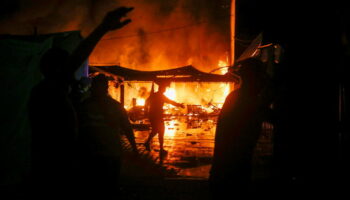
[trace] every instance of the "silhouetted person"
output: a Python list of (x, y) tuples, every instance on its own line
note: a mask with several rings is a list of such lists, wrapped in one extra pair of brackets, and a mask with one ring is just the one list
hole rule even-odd
[(79, 80), (74, 82), (71, 87), (71, 91), (69, 95), (74, 107), (76, 107), (87, 98), (90, 94), (89, 90), (91, 85), (91, 79), (87, 77), (83, 77)]
[(43, 56), (40, 65), (40, 69), (44, 78), (38, 85), (33, 88), (29, 102), (29, 117), (32, 129), (32, 169), (33, 189), (36, 196), (44, 199), (60, 198), (68, 194), (69, 186), (72, 182), (72, 176), (73, 163), (75, 155), (75, 144), (77, 135), (76, 114), (68, 95), (69, 91), (69, 87), (74, 77), (74, 73), (85, 61), (97, 43), (105, 33), (111, 30), (119, 29), (130, 22), (130, 20), (121, 20), (133, 8), (128, 8), (122, 7), (108, 13), (101, 24), (85, 39), (79, 45), (75, 51), (70, 56), (66, 51), (57, 48), (53, 48), (47, 51)]
[(80, 126), (79, 142), (82, 178), (82, 182), (83, 186), (82, 191), (89, 197), (99, 198), (116, 197), (119, 189), (118, 184), (120, 172), (122, 151), (121, 140), (121, 135), (125, 133), (135, 153), (137, 153), (137, 150), (133, 131), (126, 112), (123, 106), (118, 102), (108, 95), (108, 80), (105, 75), (100, 74), (93, 78), (91, 86), (91, 96), (84, 101), (81, 106), (82, 108), (79, 117), (79, 128)]
[(270, 103), (266, 97), (265, 88), (268, 83), (266, 75), (261, 61), (254, 59), (249, 59), (241, 62), (242, 67), (238, 72), (242, 80), (240, 87), (229, 94), (226, 99), (218, 119), (218, 123), (216, 131), (214, 153), (212, 167), (210, 173), (210, 179), (211, 186), (215, 195), (234, 194), (248, 192), (247, 190), (251, 185), (251, 176), (253, 152), (258, 140), (260, 134), (265, 112)]
[(77, 136), (77, 132), (76, 115), (71, 102), (68, 97), (69, 83), (68, 77), (63, 77), (67, 73), (62, 69), (65, 65), (64, 61), (69, 57), (68, 53), (60, 49), (55, 48), (48, 51), (43, 57), (41, 63), (41, 70), (45, 78), (37, 85), (32, 89), (29, 105), (29, 112), (32, 131), (32, 172), (36, 193), (41, 193), (43, 198), (55, 198), (50, 195), (60, 187), (66, 190), (69, 183), (67, 181), (72, 175), (74, 156), (74, 143)]
[(165, 83), (161, 82), (160, 84), (159, 82), (159, 88), (157, 92), (156, 93), (152, 93), (146, 101), (145, 105), (148, 115), (151, 124), (152, 130), (149, 136), (145, 142), (146, 149), (150, 151), (150, 143), (153, 137), (158, 134), (159, 143), (160, 147), (160, 152), (161, 154), (166, 153), (163, 146), (164, 142), (164, 130), (165, 132), (164, 118), (163, 109), (164, 103), (173, 104), (171, 105), (178, 106), (184, 108), (184, 105), (181, 104), (167, 98), (163, 93), (165, 92), (168, 85)]

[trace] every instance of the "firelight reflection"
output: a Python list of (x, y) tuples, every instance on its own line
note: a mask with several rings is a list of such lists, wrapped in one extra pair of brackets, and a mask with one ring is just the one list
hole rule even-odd
[[(173, 106), (169, 104), (165, 104), (163, 108), (164, 112), (165, 128), (164, 147), (168, 152), (167, 156), (163, 158), (162, 165), (173, 170), (179, 176), (198, 178), (208, 178), (214, 149), (214, 140), (217, 118), (226, 97), (233, 88), (233, 84), (225, 83), (172, 83), (164, 94), (168, 98), (180, 103), (186, 104), (186, 108), (181, 108)], [(148, 136), (150, 132), (150, 123), (144, 113), (144, 107), (145, 100), (151, 93), (152, 83), (148, 82), (130, 82), (125, 84), (125, 107), (133, 124), (139, 127), (134, 129), (135, 136), (137, 144), (143, 144)], [(153, 138), (151, 154), (155, 157), (159, 157), (159, 142), (157, 136)], [(109, 94), (117, 100), (120, 93), (119, 88), (112, 88)], [(153, 85), (156, 92), (157, 90), (157, 85)], [(143, 145), (139, 145), (142, 149)]]
[[(217, 119), (217, 116), (209, 116), (204, 118), (197, 116), (185, 116), (177, 117), (171, 116), (165, 118), (165, 130), (164, 147), (168, 152), (167, 156), (164, 158), (163, 165), (176, 171), (179, 176), (199, 178), (208, 178), (210, 166), (213, 154), (214, 144), (214, 137)], [(146, 139), (148, 137), (149, 131), (135, 131), (136, 143), (143, 143)], [(156, 136), (152, 142), (152, 154), (158, 155), (159, 147), (158, 139)]]

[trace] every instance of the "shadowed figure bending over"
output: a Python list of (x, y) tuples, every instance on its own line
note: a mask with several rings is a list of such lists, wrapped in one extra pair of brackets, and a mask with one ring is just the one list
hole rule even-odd
[(158, 135), (159, 142), (160, 148), (160, 153), (162, 154), (166, 154), (166, 151), (164, 149), (164, 135), (165, 129), (164, 120), (163, 107), (164, 103), (172, 104), (172, 105), (184, 108), (184, 105), (176, 102), (168, 98), (164, 95), (164, 93), (169, 85), (169, 83), (161, 82), (160, 81), (158, 91), (155, 93), (151, 93), (145, 104), (146, 112), (147, 113), (151, 124), (152, 130), (149, 136), (145, 142), (146, 149), (150, 151), (151, 150), (150, 145), (150, 143), (154, 136)]

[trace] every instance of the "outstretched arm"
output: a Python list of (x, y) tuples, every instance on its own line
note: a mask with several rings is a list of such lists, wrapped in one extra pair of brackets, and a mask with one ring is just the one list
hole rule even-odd
[(179, 103), (176, 102), (168, 98), (164, 95), (163, 94), (164, 102), (170, 104), (171, 104), (178, 107), (185, 108), (185, 106), (183, 104)]
[(68, 62), (69, 68), (73, 73), (81, 66), (91, 53), (98, 42), (108, 31), (116, 30), (122, 28), (132, 21), (129, 19), (122, 20), (122, 18), (126, 16), (133, 8), (124, 7), (120, 7), (108, 13), (107, 14), (100, 25), (97, 26), (90, 35), (81, 42), (75, 50), (70, 57)]

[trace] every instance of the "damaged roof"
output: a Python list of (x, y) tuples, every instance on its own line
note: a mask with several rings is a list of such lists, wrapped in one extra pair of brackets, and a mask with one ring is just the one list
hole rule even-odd
[(115, 65), (112, 66), (90, 66), (90, 71), (95, 72), (100, 72), (105, 73), (108, 75), (112, 75), (122, 77), (126, 81), (151, 81), (164, 80), (174, 82), (231, 82), (238, 83), (238, 78), (228, 72), (224, 75), (213, 74), (200, 71), (191, 65), (182, 67), (165, 70), (149, 71), (143, 71), (130, 69)]

